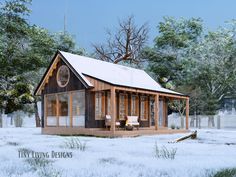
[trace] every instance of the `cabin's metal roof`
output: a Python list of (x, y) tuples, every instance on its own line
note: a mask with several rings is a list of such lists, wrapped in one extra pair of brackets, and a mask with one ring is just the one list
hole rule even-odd
[(183, 94), (167, 89), (164, 88), (148, 75), (145, 71), (117, 64), (115, 64), (95, 59), (83, 56), (72, 54), (67, 52), (59, 51), (59, 52), (62, 56), (84, 80), (87, 84), (88, 86), (92, 86), (92, 84), (87, 80), (85, 76), (90, 76), (109, 83), (115, 85), (129, 87), (142, 89), (173, 94), (178, 95), (183, 95)]

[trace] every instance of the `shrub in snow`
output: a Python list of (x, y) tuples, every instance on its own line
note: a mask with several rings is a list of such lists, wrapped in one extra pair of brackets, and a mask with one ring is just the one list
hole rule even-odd
[(177, 148), (174, 148), (168, 149), (164, 146), (163, 145), (160, 149), (157, 144), (156, 142), (155, 144), (155, 156), (156, 158), (171, 159), (171, 160), (175, 159), (176, 151), (177, 153)]
[(78, 139), (80, 138), (75, 137), (71, 137), (73, 138), (67, 139), (64, 143), (65, 147), (71, 149), (77, 149), (81, 151), (85, 151), (85, 150), (87, 146), (86, 147), (86, 142), (82, 142)]
[(16, 127), (22, 127), (23, 123), (23, 119), (22, 118), (18, 113), (14, 119), (15, 128)]
[(50, 166), (53, 161), (48, 159), (42, 158), (28, 158), (25, 160), (31, 167), (31, 169), (35, 171), (40, 168), (44, 168), (48, 166)]
[(223, 169), (214, 174), (215, 175), (209, 176), (212, 177), (236, 177), (236, 168), (231, 168), (233, 169)]
[(30, 165), (30, 170), (36, 172), (37, 172), (38, 176), (43, 177), (61, 177), (62, 175), (60, 171), (59, 171), (54, 168), (53, 167), (53, 161), (49, 159), (43, 158), (28, 158), (24, 161), (29, 165)]
[(38, 176), (43, 177), (60, 177), (62, 176), (60, 172), (61, 171), (59, 171), (52, 167), (54, 166), (52, 165), (53, 161), (45, 158), (29, 158), (24, 161), (26, 162), (30, 165), (30, 169), (37, 172)]
[(7, 142), (8, 145), (14, 146), (18, 146), (20, 144), (16, 142)]
[(120, 161), (113, 157), (106, 157), (108, 158), (103, 158), (99, 159), (99, 162), (102, 164), (112, 164), (121, 165), (124, 163)]

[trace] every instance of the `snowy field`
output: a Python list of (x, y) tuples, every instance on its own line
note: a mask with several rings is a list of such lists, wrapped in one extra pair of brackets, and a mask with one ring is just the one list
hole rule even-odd
[[(0, 131), (0, 177), (14, 177), (12, 176), (33, 177), (41, 176), (56, 177), (90, 177), (94, 176), (99, 177), (156, 177), (160, 176), (165, 177), (204, 177), (223, 168), (229, 168), (236, 167), (236, 130), (198, 130), (198, 137), (195, 141), (190, 139), (179, 143), (171, 144), (168, 142), (184, 135), (184, 134), (144, 136), (133, 138), (118, 138), (112, 139), (106, 138), (86, 137), (82, 136), (78, 138), (82, 144), (86, 142), (85, 152), (78, 149), (69, 149), (64, 142), (68, 142), (73, 137), (41, 135), (40, 128), (2, 128)], [(160, 149), (163, 145), (168, 149), (177, 148), (175, 159), (164, 159), (155, 157), (155, 141)], [(19, 157), (19, 153), (22, 148), (31, 152), (33, 151), (42, 157), (38, 160), (32, 157), (33, 152), (30, 157)], [(57, 152), (65, 152), (65, 158), (57, 157), (52, 157), (52, 151)], [(50, 156), (42, 156), (47, 154)]]

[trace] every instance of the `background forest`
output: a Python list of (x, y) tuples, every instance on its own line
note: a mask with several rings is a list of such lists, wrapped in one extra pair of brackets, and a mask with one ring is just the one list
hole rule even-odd
[[(94, 57), (101, 60), (134, 67), (146, 70), (150, 75), (164, 87), (190, 95), (190, 114), (201, 115), (208, 115), (210, 123), (214, 124), (213, 117), (220, 109), (223, 99), (228, 96), (235, 97), (236, 83), (236, 20), (229, 20), (224, 27), (220, 27), (214, 31), (207, 31), (203, 25), (203, 21), (199, 18), (193, 18), (187, 19), (183, 18), (163, 17), (163, 20), (155, 26), (150, 26), (146, 24), (139, 26), (135, 24), (135, 16), (130, 16), (125, 19), (118, 21), (117, 26), (107, 31), (107, 41), (104, 43), (90, 45), (94, 52), (88, 52), (75, 42), (73, 36), (66, 31), (53, 33), (35, 24), (30, 24), (27, 19), (30, 15), (30, 0), (8, 0), (0, 5), (0, 112), (6, 114), (21, 110), (35, 114), (36, 122), (36, 126), (40, 126), (37, 103), (41, 98), (34, 96), (34, 90), (56, 51), (60, 50), (77, 54)], [(147, 44), (149, 28), (156, 28), (156, 36), (153, 47)], [(184, 114), (184, 103), (180, 103), (170, 102), (169, 107), (170, 109)]]

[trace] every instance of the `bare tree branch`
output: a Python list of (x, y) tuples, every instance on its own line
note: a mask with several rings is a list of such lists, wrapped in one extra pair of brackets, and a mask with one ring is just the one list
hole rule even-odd
[(127, 18), (127, 19), (123, 21), (119, 21), (118, 27), (117, 31), (113, 34), (108, 29), (106, 33), (108, 37), (106, 43), (101, 45), (97, 44), (93, 44), (94, 50), (95, 48), (95, 53), (98, 59), (106, 61), (115, 63), (124, 62), (129, 61), (127, 62), (138, 64), (142, 61), (140, 54), (141, 51), (144, 47), (147, 41), (148, 37), (148, 29), (147, 24), (143, 24), (142, 26), (138, 27), (135, 25), (133, 16), (132, 16)]

